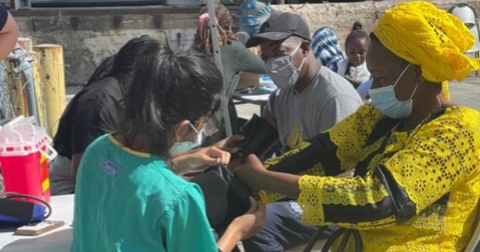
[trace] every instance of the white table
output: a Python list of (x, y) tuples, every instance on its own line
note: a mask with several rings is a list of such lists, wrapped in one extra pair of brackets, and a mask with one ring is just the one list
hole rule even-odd
[(235, 100), (240, 102), (241, 103), (248, 103), (258, 105), (260, 106), (260, 113), (262, 114), (264, 109), (267, 104), (270, 94), (271, 93), (260, 94), (256, 94), (252, 95), (247, 93), (243, 93), (240, 91), (235, 91), (232, 97)]
[(49, 220), (61, 220), (65, 222), (65, 225), (41, 235), (30, 237), (13, 235), (14, 228), (10, 229), (0, 228), (0, 252), (46, 252), (69, 252), (72, 239), (72, 228), (74, 204), (74, 195), (65, 195), (63, 196), (55, 196), (51, 197), (52, 214), (49, 218)]

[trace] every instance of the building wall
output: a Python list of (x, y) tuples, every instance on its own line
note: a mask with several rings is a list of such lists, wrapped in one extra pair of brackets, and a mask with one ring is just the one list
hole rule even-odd
[[(50, 43), (63, 45), (64, 49), (66, 80), (67, 84), (72, 85), (84, 84), (97, 65), (103, 58), (116, 52), (122, 44), (134, 37), (146, 34), (161, 39), (169, 38), (169, 43), (175, 47), (182, 46), (188, 46), (192, 43), (196, 27), (196, 20), (199, 9), (190, 7), (143, 6), (145, 7), (74, 8), (40, 9), (17, 11), (12, 12), (20, 28), (22, 37), (31, 37), (35, 44)], [(371, 31), (374, 26), (376, 14), (394, 5), (395, 1), (373, 1), (354, 3), (335, 3), (288, 5), (275, 5), (273, 10), (294, 12), (301, 15), (308, 23), (312, 34), (317, 29), (323, 26), (330, 26), (338, 33), (340, 40), (344, 41), (349, 29), (355, 20), (362, 22), (367, 30)], [(447, 9), (459, 0), (438, 0), (434, 2), (440, 7)], [(465, 0), (477, 9), (480, 7), (480, 0)], [(238, 11), (237, 7), (230, 7), (235, 18)]]
[[(342, 42), (341, 45), (343, 49), (343, 42), (348, 34), (350, 29), (355, 21), (359, 21), (363, 24), (365, 29), (369, 32), (373, 30), (377, 14), (380, 15), (387, 9), (395, 5), (396, 1), (365, 1), (367, 2), (351, 3), (331, 3), (315, 4), (293, 5), (278, 5), (273, 8), (277, 11), (288, 11), (298, 14), (304, 18), (308, 24), (312, 35), (314, 31), (324, 26), (328, 26), (333, 28)], [(431, 1), (441, 8), (447, 10), (456, 3), (467, 3), (473, 6), (476, 10), (480, 10), (480, 0), (465, 0), (461, 1), (457, 0), (437, 0), (435, 1)]]

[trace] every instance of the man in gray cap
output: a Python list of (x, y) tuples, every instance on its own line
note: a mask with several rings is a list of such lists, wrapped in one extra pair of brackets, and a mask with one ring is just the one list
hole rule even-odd
[[(281, 13), (270, 18), (261, 26), (259, 34), (249, 39), (246, 44), (247, 47), (260, 46), (262, 59), (265, 61), (268, 74), (278, 88), (270, 97), (262, 117), (278, 129), (279, 137), (283, 152), (330, 128), (355, 111), (363, 103), (360, 97), (351, 84), (343, 78), (325, 67), (316, 59), (310, 46), (310, 34), (308, 26), (300, 16), (290, 13)], [(246, 251), (280, 252), (306, 243), (313, 234), (317, 228), (304, 225), (300, 220), (302, 210), (295, 201), (283, 201), (267, 205), (267, 213), (264, 227), (257, 235), (242, 242)]]

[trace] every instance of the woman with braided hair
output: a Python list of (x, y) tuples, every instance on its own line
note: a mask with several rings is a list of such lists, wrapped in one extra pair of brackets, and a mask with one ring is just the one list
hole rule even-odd
[[(221, 5), (215, 5), (215, 11), (218, 35), (219, 42), (219, 46), (229, 45), (236, 41), (235, 37), (232, 30), (231, 26), (233, 22), (231, 14), (225, 6)], [(197, 31), (195, 35), (195, 47), (201, 52), (211, 57), (213, 48), (212, 48), (210, 27), (209, 26), (209, 16), (208, 11), (206, 7), (201, 9), (200, 14), (198, 21), (198, 26)]]

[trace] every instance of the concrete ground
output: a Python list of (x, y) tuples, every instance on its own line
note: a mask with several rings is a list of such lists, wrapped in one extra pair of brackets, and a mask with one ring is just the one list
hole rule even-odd
[(450, 86), (451, 101), (456, 104), (460, 105), (464, 105), (470, 107), (480, 110), (480, 77), (469, 77), (460, 82), (451, 82), (449, 86)]

